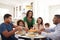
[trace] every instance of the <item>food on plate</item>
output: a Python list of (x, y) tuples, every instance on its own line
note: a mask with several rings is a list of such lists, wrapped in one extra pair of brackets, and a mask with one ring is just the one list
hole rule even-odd
[(23, 34), (21, 31), (17, 31), (16, 34)]
[(37, 32), (37, 30), (30, 29), (29, 32)]

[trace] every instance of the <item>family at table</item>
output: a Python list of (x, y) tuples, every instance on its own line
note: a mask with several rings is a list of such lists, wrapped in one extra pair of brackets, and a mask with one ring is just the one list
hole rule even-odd
[[(49, 23), (45, 23), (44, 25), (42, 17), (39, 17), (37, 18), (37, 21), (35, 21), (34, 17), (33, 17), (33, 11), (30, 10), (27, 11), (27, 13), (26, 13), (26, 17), (23, 18), (23, 20), (20, 19), (20, 20), (17, 21), (17, 23), (16, 23), (17, 25), (16, 25), (12, 23), (12, 15), (9, 14), (5, 14), (3, 18), (4, 18), (4, 22), (0, 24), (0, 34), (1, 34), (1, 38), (2, 38), (2, 40), (19, 40), (15, 37), (15, 34), (17, 31), (22, 32), (23, 29), (25, 33), (28, 33), (28, 32), (34, 32), (34, 33), (38, 33), (39, 35), (45, 36), (46, 38), (45, 40), (60, 40), (60, 15), (59, 14), (54, 15), (53, 22), (56, 25), (56, 27), (54, 27), (53, 29), (49, 29), (50, 24)], [(29, 39), (25, 39), (25, 40), (29, 40)], [(39, 39), (36, 39), (36, 40), (39, 40)], [(37, 22), (35, 23), (35, 22)], [(38, 15), (37, 15), (38, 16)], [(14, 29), (13, 28), (14, 28)]]

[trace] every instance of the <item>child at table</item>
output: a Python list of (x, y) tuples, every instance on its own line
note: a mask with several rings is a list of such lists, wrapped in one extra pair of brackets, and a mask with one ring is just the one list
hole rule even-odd
[(28, 31), (28, 27), (26, 26), (24, 21), (22, 20), (18, 20), (17, 23), (17, 25), (22, 27), (26, 32)]
[(46, 32), (50, 32), (50, 29), (49, 31), (50, 27), (50, 24), (49, 23), (45, 23), (45, 30)]
[(50, 29), (50, 24), (49, 23), (45, 23), (45, 31), (48, 32), (54, 32), (54, 31), (51, 27)]

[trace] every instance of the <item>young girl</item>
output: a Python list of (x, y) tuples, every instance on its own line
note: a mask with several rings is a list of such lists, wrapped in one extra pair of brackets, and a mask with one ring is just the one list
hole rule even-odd
[(27, 32), (28, 30), (27, 26), (26, 26), (24, 21), (22, 20), (18, 20), (17, 23), (17, 25), (21, 27)]

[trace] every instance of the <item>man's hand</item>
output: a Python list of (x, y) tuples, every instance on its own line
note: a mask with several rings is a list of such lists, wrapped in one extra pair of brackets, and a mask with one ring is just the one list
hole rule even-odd
[(3, 36), (5, 36), (7, 38), (13, 35), (13, 33), (14, 35), (16, 31), (21, 31), (22, 29), (20, 26), (18, 27), (16, 27), (15, 30), (9, 31), (8, 33), (8, 30), (6, 30), (2, 32)]

